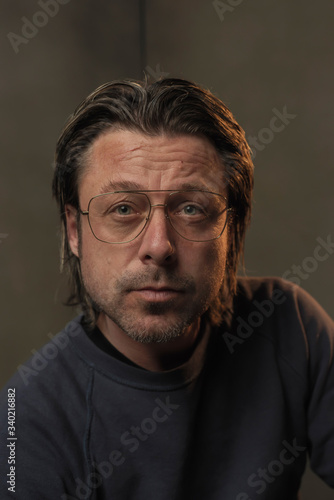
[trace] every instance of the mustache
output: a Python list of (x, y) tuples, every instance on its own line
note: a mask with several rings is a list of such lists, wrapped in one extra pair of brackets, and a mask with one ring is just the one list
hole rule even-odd
[(165, 270), (158, 269), (156, 270), (137, 272), (126, 271), (122, 276), (118, 278), (115, 284), (115, 289), (121, 293), (126, 293), (133, 290), (153, 286), (161, 286), (173, 289), (190, 292), (195, 291), (196, 288), (195, 281), (192, 276), (188, 275), (179, 276), (173, 272), (169, 272)]

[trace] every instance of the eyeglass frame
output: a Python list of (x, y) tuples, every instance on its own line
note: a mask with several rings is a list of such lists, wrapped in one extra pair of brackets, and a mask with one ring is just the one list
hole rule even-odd
[[(208, 240), (193, 240), (185, 237), (176, 230), (171, 221), (167, 211), (169, 197), (174, 194), (186, 192), (198, 192), (216, 195), (224, 199), (227, 204), (228, 202), (227, 198), (224, 195), (206, 190), (196, 189), (182, 189), (180, 190), (121, 190), (104, 193), (101, 193), (92, 197), (88, 203), (87, 210), (78, 209), (81, 215), (87, 216), (89, 225), (93, 236), (99, 241), (109, 244), (123, 244), (133, 242), (145, 229), (150, 219), (152, 208), (159, 207), (164, 207), (165, 217), (169, 222), (174, 231), (185, 240), (195, 242), (202, 243), (215, 240), (220, 238), (224, 232), (227, 224), (228, 217), (228, 213), (227, 213), (225, 223), (219, 236), (217, 236)], [(121, 194), (124, 193), (143, 194), (148, 200), (150, 208), (143, 227), (135, 237), (130, 240), (122, 242), (111, 242), (103, 240), (97, 237), (94, 232), (90, 221), (89, 214), (90, 205), (93, 200), (97, 198), (111, 194)], [(166, 203), (155, 204), (153, 206), (150, 199), (146, 193), (157, 193), (155, 192), (163, 193), (169, 193)], [(233, 212), (233, 208), (227, 206), (222, 212)]]

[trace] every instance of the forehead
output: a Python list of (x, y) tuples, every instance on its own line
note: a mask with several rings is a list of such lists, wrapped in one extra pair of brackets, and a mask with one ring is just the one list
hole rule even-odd
[(173, 136), (159, 135), (154, 137), (127, 130), (108, 130), (99, 136), (88, 149), (80, 187), (86, 191), (86, 187), (90, 186), (90, 192), (94, 191), (93, 195), (119, 188), (127, 189), (129, 182), (133, 185), (132, 189), (178, 189), (185, 185), (218, 191), (224, 184), (224, 170), (221, 161), (215, 148), (207, 138), (200, 136), (181, 135)]

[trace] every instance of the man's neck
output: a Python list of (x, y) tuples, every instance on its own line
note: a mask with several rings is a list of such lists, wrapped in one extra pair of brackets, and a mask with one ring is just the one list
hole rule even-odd
[(158, 342), (146, 343), (142, 343), (132, 339), (109, 318), (101, 313), (97, 321), (97, 326), (106, 338), (116, 349), (133, 362), (146, 370), (159, 372), (173, 369), (185, 363), (191, 356), (199, 340), (200, 324), (200, 319), (196, 320), (182, 335), (168, 342), (156, 343)]

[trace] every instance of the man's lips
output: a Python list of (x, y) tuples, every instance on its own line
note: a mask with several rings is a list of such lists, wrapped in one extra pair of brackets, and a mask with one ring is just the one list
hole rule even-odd
[(145, 300), (152, 301), (156, 301), (161, 302), (173, 299), (174, 298), (184, 292), (184, 290), (180, 289), (173, 288), (168, 286), (147, 286), (132, 290), (131, 291)]
[(150, 290), (159, 292), (160, 291), (180, 291), (182, 290), (178, 289), (168, 286), (158, 286), (160, 287), (154, 286), (146, 286), (136, 289), (137, 291), (142, 290)]

